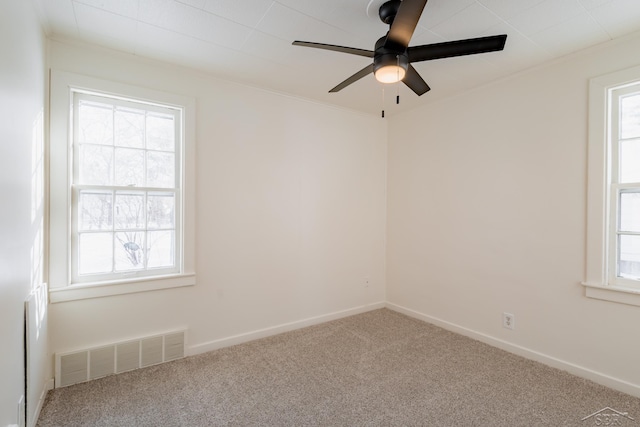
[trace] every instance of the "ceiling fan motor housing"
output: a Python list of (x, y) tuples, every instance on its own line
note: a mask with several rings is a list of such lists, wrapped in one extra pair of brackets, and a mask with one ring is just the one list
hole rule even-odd
[(407, 71), (409, 64), (409, 59), (406, 50), (401, 52), (396, 50), (387, 48), (384, 46), (386, 38), (386, 35), (376, 42), (374, 53), (373, 68), (374, 73), (381, 68), (385, 66), (398, 66)]

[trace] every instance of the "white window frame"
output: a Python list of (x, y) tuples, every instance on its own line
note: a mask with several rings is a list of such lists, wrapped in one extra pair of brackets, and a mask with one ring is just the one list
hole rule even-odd
[[(640, 306), (640, 284), (635, 281), (617, 277), (617, 226), (618, 198), (619, 192), (625, 188), (633, 186), (619, 184), (611, 178), (618, 170), (612, 159), (617, 159), (617, 153), (613, 151), (618, 145), (610, 140), (617, 127), (617, 108), (613, 111), (611, 102), (628, 87), (636, 85), (640, 82), (640, 67), (635, 67), (591, 79), (589, 87), (589, 124), (587, 216), (586, 277), (584, 282), (586, 297), (633, 305)], [(611, 116), (616, 115), (616, 120)]]
[[(51, 70), (49, 166), (49, 262), (50, 299), (52, 303), (195, 285), (195, 98), (94, 78), (62, 71)], [(176, 246), (181, 249), (180, 264), (172, 273), (152, 276), (123, 276), (117, 279), (78, 283), (74, 280), (71, 267), (73, 247), (72, 242), (73, 222), (72, 157), (73, 153), (72, 130), (73, 97), (75, 92), (94, 94), (170, 106), (182, 110), (182, 143), (180, 156), (182, 163), (180, 169), (181, 199), (176, 207), (182, 220), (181, 229), (176, 235)]]

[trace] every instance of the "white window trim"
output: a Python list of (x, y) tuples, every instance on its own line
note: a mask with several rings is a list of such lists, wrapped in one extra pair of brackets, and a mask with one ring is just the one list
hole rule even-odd
[[(195, 142), (195, 98), (94, 78), (62, 71), (52, 70), (51, 76), (49, 159), (49, 184), (49, 247), (48, 256), (50, 292), (50, 299), (52, 303), (149, 291), (195, 285)], [(180, 273), (157, 277), (145, 277), (85, 284), (71, 284), (71, 272), (70, 268), (71, 246), (70, 236), (71, 222), (69, 209), (71, 197), (70, 144), (69, 131), (71, 124), (72, 90), (102, 93), (123, 98), (133, 98), (154, 103), (161, 103), (183, 108), (185, 113), (183, 120), (184, 137), (182, 179), (183, 184), (182, 211), (183, 224), (182, 241), (182, 264)]]
[(587, 187), (587, 231), (586, 254), (586, 278), (582, 284), (585, 288), (586, 297), (631, 305), (640, 306), (640, 289), (614, 285), (608, 280), (609, 258), (607, 251), (608, 221), (609, 209), (608, 202), (608, 163), (610, 159), (609, 147), (608, 106), (609, 92), (614, 89), (640, 80), (640, 66), (638, 66), (591, 79), (589, 89), (588, 167)]

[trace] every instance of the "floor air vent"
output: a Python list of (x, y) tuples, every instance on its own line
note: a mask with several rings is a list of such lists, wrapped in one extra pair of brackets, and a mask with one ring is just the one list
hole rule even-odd
[(78, 383), (157, 364), (185, 357), (185, 339), (186, 331), (179, 331), (142, 338), (83, 350), (65, 353), (57, 353), (55, 359), (56, 364), (55, 387), (63, 387)]

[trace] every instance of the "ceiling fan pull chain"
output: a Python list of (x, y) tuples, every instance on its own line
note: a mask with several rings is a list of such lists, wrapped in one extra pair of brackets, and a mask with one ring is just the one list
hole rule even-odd
[(382, 108), (381, 117), (383, 118), (385, 117), (384, 104), (385, 96), (384, 83), (382, 86)]
[(400, 57), (401, 56), (397, 55), (397, 81), (396, 85), (397, 89), (396, 104), (399, 104), (400, 100), (399, 91), (401, 78), (400, 80)]

